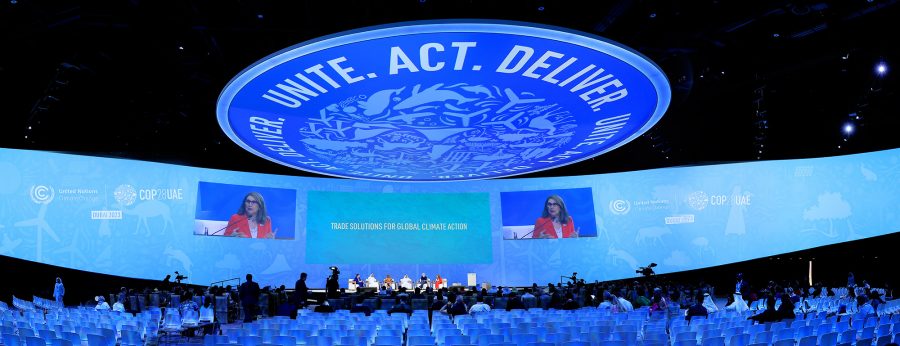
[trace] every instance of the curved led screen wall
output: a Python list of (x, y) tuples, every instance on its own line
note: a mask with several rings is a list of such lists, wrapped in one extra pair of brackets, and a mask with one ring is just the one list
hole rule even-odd
[[(199, 285), (252, 273), (264, 284), (292, 283), (302, 271), (310, 273), (310, 286), (323, 287), (331, 264), (342, 269), (342, 284), (354, 273), (418, 277), (422, 272), (466, 285), (468, 272), (477, 273), (477, 281), (509, 285), (556, 282), (561, 275), (576, 271), (588, 281), (634, 277), (637, 267), (658, 262), (657, 272), (664, 273), (712, 266), (900, 231), (898, 178), (900, 149), (830, 158), (730, 164), (575, 177), (436, 183), (391, 183), (338, 179), (320, 179), (222, 171), (136, 161), (0, 149), (0, 254), (43, 263), (129, 277), (159, 279), (177, 270)], [(554, 228), (553, 217), (565, 221)]]

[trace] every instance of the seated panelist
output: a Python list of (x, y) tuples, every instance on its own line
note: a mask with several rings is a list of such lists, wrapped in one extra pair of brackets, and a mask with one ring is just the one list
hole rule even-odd
[(379, 287), (378, 282), (374, 275), (374, 273), (371, 273), (369, 277), (366, 280), (366, 287), (370, 287), (377, 288)]
[(412, 290), (413, 288), (413, 283), (411, 279), (408, 275), (405, 274), (403, 278), (400, 279), (400, 287), (404, 287), (408, 290)]
[(423, 272), (420, 277), (418, 284), (419, 287), (423, 289), (428, 287), (430, 281), (427, 275)]

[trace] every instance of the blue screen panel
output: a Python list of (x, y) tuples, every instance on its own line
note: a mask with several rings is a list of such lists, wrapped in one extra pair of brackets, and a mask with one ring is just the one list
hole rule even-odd
[(293, 239), (295, 231), (296, 209), (296, 190), (206, 182), (200, 181), (198, 187), (194, 234), (211, 236), (234, 236), (239, 237), (241, 232), (231, 232), (243, 225), (238, 222), (229, 222), (242, 210), (245, 199), (249, 194), (255, 194), (261, 202), (257, 201), (257, 208), (262, 208), (272, 224), (269, 228), (274, 232), (271, 233), (273, 239)]
[[(725, 264), (900, 231), (900, 169), (900, 149), (837, 157), (674, 168), (589, 176), (440, 183), (393, 183), (339, 179), (321, 179), (224, 171), (137, 161), (0, 148), (0, 255), (101, 273), (157, 280), (177, 270), (199, 285), (252, 273), (263, 284), (279, 285), (294, 282), (302, 271), (310, 274), (309, 286), (322, 288), (333, 264), (343, 272), (416, 277), (425, 271), (431, 278), (439, 274), (451, 283), (466, 283), (468, 273), (476, 273), (477, 281), (507, 285), (558, 282), (559, 276), (576, 272), (587, 280), (606, 280), (635, 277), (634, 269), (655, 262), (658, 274)], [(278, 230), (277, 240), (195, 235), (198, 220), (228, 221), (248, 191), (256, 191), (264, 196)], [(534, 226), (546, 198), (553, 193), (562, 196), (583, 236), (576, 239), (504, 240), (505, 226)], [(470, 225), (465, 236), (420, 232), (399, 239), (386, 232), (366, 234), (332, 231), (331, 222), (397, 223), (386, 218), (396, 218), (401, 223), (450, 223), (459, 218)]]

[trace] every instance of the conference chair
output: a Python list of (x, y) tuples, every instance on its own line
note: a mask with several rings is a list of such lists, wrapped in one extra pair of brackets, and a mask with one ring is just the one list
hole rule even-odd
[(513, 334), (511, 341), (519, 346), (526, 346), (530, 343), (534, 343), (538, 342), (538, 336), (534, 334)]
[(723, 336), (713, 336), (715, 337), (704, 338), (702, 339), (701, 346), (724, 346), (725, 344), (725, 337)]
[(774, 343), (773, 342), (773, 346), (794, 346), (795, 344), (795, 340), (791, 339), (781, 339), (783, 340), (779, 340)]
[(750, 334), (736, 334), (731, 337), (729, 342), (729, 346), (748, 346), (750, 343)]
[(72, 332), (63, 332), (61, 335), (62, 338), (68, 340), (74, 345), (79, 346), (82, 344), (82, 340), (79, 334)]
[(123, 330), (121, 334), (122, 335), (120, 343), (123, 346), (130, 345), (139, 346), (143, 346), (143, 341), (140, 332), (132, 330)]
[(814, 335), (810, 335), (808, 336), (802, 337), (798, 343), (798, 346), (816, 346), (818, 341), (818, 337)]
[(533, 342), (535, 343), (530, 343), (525, 346), (554, 346), (558, 345), (556, 343), (544, 342)]
[(835, 332), (830, 332), (818, 336), (819, 338), (819, 342), (818, 344), (822, 346), (836, 346), (837, 344), (837, 340), (838, 334)]
[[(273, 342), (271, 343), (283, 346), (293, 346), (297, 344), (297, 342), (296, 338), (291, 336), (285, 335), (278, 335), (273, 338)], [(364, 345), (362, 346), (366, 346), (368, 345)]]
[(871, 346), (873, 342), (873, 339), (871, 338), (865, 338), (858, 340), (855, 344), (855, 346)]
[(42, 338), (37, 336), (29, 336), (25, 337), (25, 345), (28, 346), (47, 346), (47, 342)]
[[(96, 334), (86, 334), (87, 342), (87, 346), (110, 346), (110, 341), (104, 335)], [(115, 341), (113, 341), (111, 345), (115, 345)]]
[(625, 341), (621, 340), (606, 340), (608, 341), (603, 341), (598, 345), (603, 346), (626, 346), (627, 344)]
[(64, 339), (59, 338), (55, 338), (50, 340), (50, 346), (81, 346), (79, 345), (74, 345), (71, 341)]
[(408, 336), (407, 341), (407, 346), (431, 346), (435, 345), (436, 341), (434, 338), (435, 337), (422, 335), (420, 336)]
[(761, 343), (768, 344), (772, 342), (773, 336), (774, 336), (772, 331), (765, 331), (763, 332), (757, 333), (753, 338), (753, 342), (756, 343)]
[(306, 345), (313, 346), (331, 346), (335, 343), (333, 341), (334, 339), (330, 336), (311, 336), (306, 339)]
[(838, 341), (836, 342), (841, 343), (852, 343), (856, 341), (857, 331), (852, 329), (850, 329), (839, 333)]
[(500, 344), (504, 342), (504, 335), (489, 334), (487, 335), (480, 335), (477, 341), (477, 345), (482, 346), (487, 346), (495, 344)]
[(863, 328), (860, 334), (860, 339), (871, 339), (875, 337), (875, 331), (876, 327), (874, 326), (869, 327), (868, 326), (864, 328)]
[(262, 337), (258, 336), (252, 336), (247, 335), (243, 336), (239, 336), (237, 340), (239, 345), (246, 346), (259, 346), (264, 343), (263, 342)]
[(375, 337), (374, 344), (377, 345), (393, 345), (398, 346), (402, 344), (402, 336), (395, 336), (379, 335)]
[(892, 341), (892, 336), (890, 335), (886, 335), (884, 336), (878, 337), (876, 341), (876, 346), (884, 346), (891, 343)]

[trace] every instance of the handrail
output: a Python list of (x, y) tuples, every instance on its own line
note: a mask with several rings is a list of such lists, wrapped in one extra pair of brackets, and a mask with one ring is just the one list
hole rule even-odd
[(217, 284), (224, 283), (230, 281), (237, 280), (238, 284), (234, 287), (238, 287), (241, 285), (241, 281), (240, 278), (236, 277), (234, 278), (232, 278), (213, 282), (208, 286), (213, 286)]

